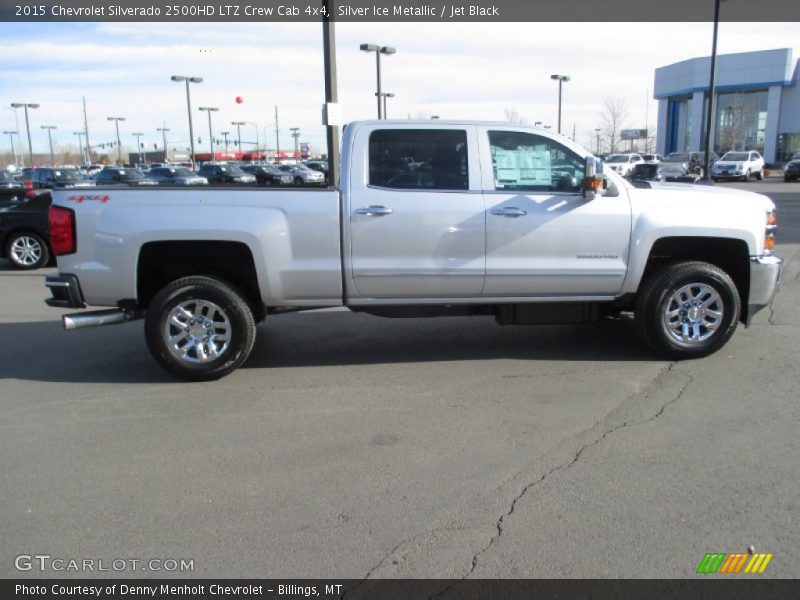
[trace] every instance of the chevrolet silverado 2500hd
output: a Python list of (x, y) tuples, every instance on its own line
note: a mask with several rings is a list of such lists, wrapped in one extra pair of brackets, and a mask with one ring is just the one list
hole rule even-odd
[(602, 163), (566, 138), (541, 130), (500, 123), (425, 121), (364, 121), (350, 124), (343, 134), (341, 188), (264, 190), (223, 188), (54, 190), (50, 219), (52, 246), (58, 258), (59, 275), (46, 278), (51, 306), (84, 308), (88, 305), (116, 308), (63, 315), (66, 329), (145, 318), (146, 341), (157, 362), (170, 373), (191, 381), (223, 377), (246, 361), (255, 341), (256, 323), (279, 311), (339, 306), (383, 316), (493, 315), (500, 324), (570, 323), (591, 321), (604, 315), (632, 309), (641, 338), (659, 354), (673, 359), (703, 357), (726, 344), (740, 321), (748, 324), (754, 313), (771, 303), (780, 283), (781, 260), (772, 254), (776, 216), (773, 203), (763, 195), (714, 187), (651, 183), (636, 188), (615, 173), (602, 173)]

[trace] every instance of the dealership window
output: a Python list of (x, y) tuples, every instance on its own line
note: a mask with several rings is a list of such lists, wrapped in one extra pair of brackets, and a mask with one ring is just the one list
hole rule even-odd
[(724, 93), (717, 94), (716, 105), (716, 118), (715, 149), (720, 155), (728, 151), (737, 151), (756, 150), (763, 153), (765, 141), (767, 110), (767, 100), (768, 92), (764, 90), (755, 91)]
[(584, 176), (584, 161), (575, 153), (558, 143), (548, 138), (530, 133), (509, 131), (489, 131), (489, 140), (493, 169), (495, 190), (579, 192)]
[(369, 140), (369, 185), (398, 189), (447, 190), (468, 190), (468, 177), (467, 137), (465, 130), (427, 129), (380, 129), (371, 133)]

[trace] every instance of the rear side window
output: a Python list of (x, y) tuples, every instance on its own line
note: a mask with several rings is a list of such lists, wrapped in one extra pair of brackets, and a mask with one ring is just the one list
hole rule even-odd
[(489, 138), (495, 184), (495, 190), (543, 191), (580, 192), (584, 174), (584, 160), (567, 148), (548, 138), (530, 133), (507, 131), (489, 131)]
[(467, 190), (469, 186), (468, 179), (467, 131), (458, 130), (422, 129), (418, 130), (402, 129), (385, 129), (372, 132), (369, 141), (369, 185), (399, 189), (451, 190)]

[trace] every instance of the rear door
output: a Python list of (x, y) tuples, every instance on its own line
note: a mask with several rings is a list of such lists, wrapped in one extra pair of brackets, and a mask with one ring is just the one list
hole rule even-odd
[(382, 299), (479, 297), (483, 286), (485, 266), (485, 216), (474, 125), (443, 125), (421, 125), (417, 128), (365, 125), (357, 131), (353, 144), (352, 169), (349, 185), (350, 262), (353, 284), (357, 296)]
[(607, 296), (615, 294), (621, 287), (626, 271), (631, 225), (631, 208), (624, 189), (617, 197), (599, 196), (592, 200), (585, 199), (581, 191), (584, 174), (584, 159), (560, 141), (534, 132), (485, 126), (478, 129), (482, 150), (483, 184), (486, 200), (487, 246), (485, 296), (534, 297)]

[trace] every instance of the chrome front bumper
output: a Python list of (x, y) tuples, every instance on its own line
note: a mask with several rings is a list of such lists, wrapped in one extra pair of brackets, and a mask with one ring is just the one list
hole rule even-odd
[(749, 325), (754, 315), (765, 307), (771, 305), (780, 287), (781, 279), (781, 269), (783, 260), (776, 256), (758, 256), (750, 257), (750, 281), (747, 313), (745, 324)]

